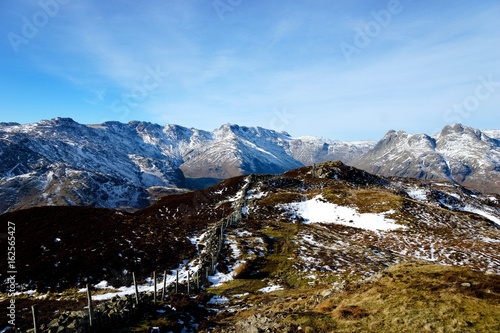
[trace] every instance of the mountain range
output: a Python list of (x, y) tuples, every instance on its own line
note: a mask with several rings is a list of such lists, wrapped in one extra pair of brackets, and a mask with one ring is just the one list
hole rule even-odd
[(499, 175), (500, 169), (500, 130), (479, 130), (459, 125), (446, 126), (442, 131), (432, 136), (390, 131), (379, 142), (371, 141), (346, 142), (311, 136), (294, 138), (285, 132), (279, 132), (258, 127), (249, 127), (227, 124), (211, 132), (174, 125), (161, 125), (145, 122), (133, 121), (128, 123), (110, 122), (93, 125), (80, 124), (69, 118), (57, 118), (30, 124), (0, 123), (0, 213), (37, 206), (54, 205), (74, 205), (135, 210), (146, 207), (163, 195), (211, 185), (222, 179), (252, 173), (277, 173), (330, 160), (340, 160), (345, 163), (379, 175), (449, 181), (485, 192), (500, 193)]
[(211, 132), (174, 125), (161, 126), (156, 124), (134, 121), (127, 124), (116, 122), (108, 122), (96, 125), (82, 125), (68, 118), (57, 118), (32, 124), (0, 123), (0, 213), (15, 209), (49, 205), (77, 205), (114, 208), (144, 208), (161, 195), (199, 186), (200, 180), (211, 185), (224, 178), (251, 173), (279, 173), (319, 161), (337, 159), (348, 161), (364, 153), (374, 146), (374, 141), (346, 142), (313, 137), (293, 138), (285, 132), (278, 132), (257, 127), (243, 127), (227, 124)]

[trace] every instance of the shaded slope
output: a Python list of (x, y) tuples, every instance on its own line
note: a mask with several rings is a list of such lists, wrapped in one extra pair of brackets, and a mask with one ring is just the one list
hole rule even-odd
[[(9, 213), (0, 216), (0, 223), (5, 227), (8, 221), (16, 224), (16, 264), (18, 268), (18, 283), (26, 288), (42, 291), (46, 289), (59, 290), (88, 283), (97, 283), (104, 279), (115, 285), (123, 285), (130, 281), (130, 272), (136, 271), (141, 276), (148, 275), (156, 267), (175, 268), (179, 261), (193, 255), (195, 249), (185, 236), (186, 232), (182, 224), (160, 222), (113, 210), (84, 207), (41, 207)], [(6, 271), (6, 261), (1, 261), (2, 274)], [(6, 239), (2, 239), (2, 249), (6, 247)]]

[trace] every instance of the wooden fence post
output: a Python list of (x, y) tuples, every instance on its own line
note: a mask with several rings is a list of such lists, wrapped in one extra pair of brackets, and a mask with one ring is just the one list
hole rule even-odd
[(32, 309), (33, 325), (34, 329), (33, 331), (34, 333), (38, 333), (38, 307), (35, 303), (35, 305), (32, 305)]
[(209, 277), (209, 269), (211, 268), (207, 267), (206, 268), (206, 277), (207, 281)]
[(87, 289), (88, 304), (89, 318), (89, 326), (92, 327), (94, 323), (93, 324), (94, 318), (92, 302), (92, 298), (90, 286), (89, 284), (86, 285)]
[(139, 305), (139, 301), (138, 288), (136, 279), (135, 274), (135, 272), (131, 273), (133, 274), (133, 279), (135, 291), (136, 304)]
[(224, 234), (224, 230), (222, 224), (221, 226), (221, 242), (222, 242)]
[(154, 296), (153, 301), (155, 305), (157, 301), (157, 293), (156, 276), (156, 271), (154, 271), (153, 274), (154, 291)]
[(196, 275), (197, 285), (197, 289), (199, 293), (200, 287), (199, 272), (199, 270), (197, 270)]
[(164, 270), (163, 278), (163, 282), (162, 297), (162, 301), (163, 301), (165, 297), (166, 285), (166, 270)]
[(179, 277), (179, 273), (177, 269), (176, 274), (176, 281), (175, 288), (175, 292), (178, 293), (178, 289)]
[(188, 269), (187, 280), (187, 294), (189, 297), (190, 293), (190, 272)]

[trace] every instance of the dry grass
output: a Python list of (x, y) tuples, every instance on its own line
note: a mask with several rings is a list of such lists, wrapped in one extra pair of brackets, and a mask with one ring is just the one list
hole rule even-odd
[(259, 204), (264, 205), (269, 205), (273, 206), (277, 204), (282, 204), (294, 202), (299, 202), (302, 200), (302, 196), (299, 194), (294, 193), (280, 192), (281, 193), (276, 193), (272, 194), (268, 197), (260, 201)]
[(317, 310), (322, 313), (329, 313), (336, 309), (336, 305), (333, 304), (331, 300), (327, 300), (322, 302), (318, 305)]
[(397, 195), (386, 189), (349, 189), (347, 190), (343, 187), (332, 186), (324, 190), (323, 193), (324, 197), (330, 202), (341, 205), (352, 205), (357, 207), (360, 213), (380, 213), (388, 211), (392, 209), (397, 210), (402, 206), (404, 198), (398, 195)]
[(337, 292), (324, 298), (319, 293), (319, 289), (308, 288), (290, 289), (263, 295), (254, 294), (244, 301), (259, 305), (227, 316), (218, 323), (232, 325), (255, 314), (263, 313), (272, 318), (282, 318), (281, 322), (299, 326), (313, 332), (500, 332), (500, 275), (490, 275), (464, 268), (435, 265), (423, 265), (406, 263), (391, 267), (378, 281), (349, 283), (344, 292)]
[(248, 273), (248, 271), (250, 267), (250, 262), (244, 262), (240, 264), (234, 269), (235, 277), (236, 279), (240, 278), (242, 275)]
[(339, 318), (346, 319), (358, 319), (363, 318), (368, 316), (368, 313), (363, 309), (357, 306), (343, 306), (340, 308), (335, 309), (335, 313)]

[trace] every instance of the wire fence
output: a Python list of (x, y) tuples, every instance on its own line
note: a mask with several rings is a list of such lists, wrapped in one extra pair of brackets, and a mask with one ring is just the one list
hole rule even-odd
[[(102, 302), (95, 306), (93, 305), (92, 288), (87, 285), (88, 301), (86, 306), (82, 305), (82, 309), (62, 314), (58, 317), (53, 319), (38, 319), (38, 309), (36, 305), (32, 306), (32, 320), (16, 321), (15, 331), (22, 333), (68, 332), (77, 333), (88, 333), (105, 332), (106, 328), (119, 326), (134, 322), (141, 315), (157, 302), (163, 300), (169, 293), (197, 294), (201, 292), (205, 284), (209, 281), (209, 277), (214, 274), (217, 261), (224, 242), (224, 230), (241, 220), (243, 208), (247, 203), (247, 192), (256, 182), (282, 177), (278, 175), (248, 175), (246, 184), (241, 189), (243, 194), (234, 204), (232, 213), (218, 221), (206, 234), (205, 249), (197, 256), (198, 264), (191, 270), (188, 265), (180, 270), (187, 272), (181, 277), (177, 269), (175, 280), (167, 283), (166, 271), (164, 270), (163, 279), (155, 277), (157, 272), (153, 272), (153, 291), (147, 290), (140, 293), (134, 273), (133, 277), (135, 292), (121, 297), (115, 296), (110, 300)], [(158, 289), (158, 282), (162, 286)]]

